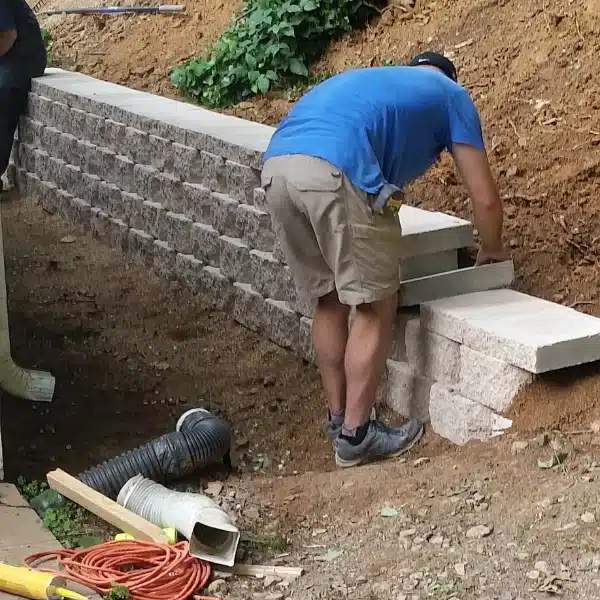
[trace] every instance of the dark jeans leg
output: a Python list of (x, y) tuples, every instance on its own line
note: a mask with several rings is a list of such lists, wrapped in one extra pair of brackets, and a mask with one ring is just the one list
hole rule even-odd
[(8, 166), (13, 143), (14, 134), (16, 130), (20, 117), (26, 110), (30, 82), (16, 82), (11, 69), (0, 67), (0, 177), (4, 174)]

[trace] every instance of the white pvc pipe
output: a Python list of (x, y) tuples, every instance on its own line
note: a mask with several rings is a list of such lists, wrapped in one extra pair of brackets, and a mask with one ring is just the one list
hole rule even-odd
[[(52, 401), (55, 387), (55, 379), (50, 373), (42, 371), (22, 368), (13, 361), (11, 354), (10, 345), (7, 300), (5, 268), (4, 258), (1, 213), (0, 209), (0, 388), (11, 395), (17, 397), (34, 401)], [(33, 289), (32, 294), (37, 292)]]
[(138, 474), (129, 480), (122, 488), (116, 500), (119, 504), (160, 527), (173, 527), (190, 542), (190, 555), (217, 564), (228, 566), (234, 566), (240, 535), (238, 528), (233, 524), (229, 515), (210, 498), (201, 494), (172, 491), (161, 485)]

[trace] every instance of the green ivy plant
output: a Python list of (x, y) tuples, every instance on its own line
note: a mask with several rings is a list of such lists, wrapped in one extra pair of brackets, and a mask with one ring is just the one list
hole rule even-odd
[(308, 66), (312, 60), (323, 54), (332, 40), (364, 23), (374, 10), (362, 0), (246, 0), (243, 12), (228, 28), (206, 55), (194, 58), (182, 65), (174, 67), (171, 72), (171, 80), (174, 86), (199, 103), (213, 108), (230, 106), (256, 94), (264, 94), (274, 87), (308, 81)]

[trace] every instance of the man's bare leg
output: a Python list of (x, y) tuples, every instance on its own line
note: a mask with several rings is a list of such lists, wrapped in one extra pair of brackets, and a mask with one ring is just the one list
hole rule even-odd
[(369, 421), (378, 385), (390, 350), (394, 326), (394, 319), (398, 303), (397, 294), (394, 294), (383, 300), (368, 304), (358, 305), (346, 347), (345, 357), (346, 407), (343, 434), (354, 435), (357, 428)]
[(346, 375), (344, 363), (348, 336), (348, 319), (350, 307), (342, 304), (338, 298), (337, 292), (334, 291), (319, 299), (312, 326), (312, 336), (314, 349), (326, 396), (332, 422), (342, 424), (346, 407)]

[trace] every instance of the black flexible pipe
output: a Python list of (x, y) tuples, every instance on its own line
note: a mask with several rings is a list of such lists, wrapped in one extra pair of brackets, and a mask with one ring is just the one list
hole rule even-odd
[(124, 484), (134, 476), (140, 474), (158, 483), (162, 483), (189, 475), (202, 468), (222, 460), (230, 467), (231, 431), (229, 425), (223, 420), (203, 410), (193, 410), (184, 414), (177, 425), (177, 431), (169, 433), (81, 473), (78, 477), (86, 485), (108, 497), (115, 500)]

